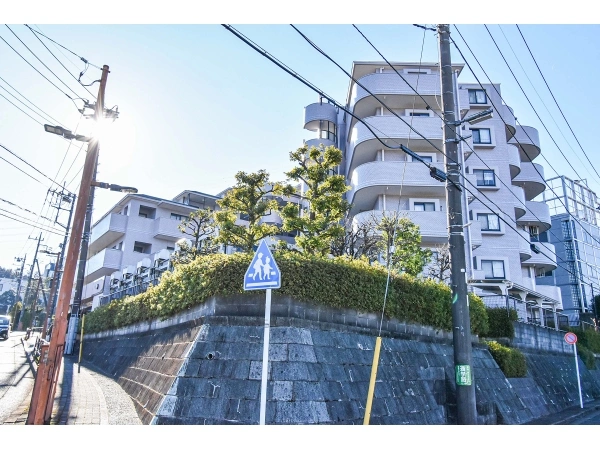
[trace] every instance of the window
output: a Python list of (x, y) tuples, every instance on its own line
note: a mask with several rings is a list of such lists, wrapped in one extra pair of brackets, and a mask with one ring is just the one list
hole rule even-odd
[(494, 170), (490, 170), (474, 169), (473, 172), (476, 176), (476, 182), (477, 186), (496, 186), (495, 175)]
[(485, 279), (505, 279), (504, 262), (500, 260), (481, 260), (481, 266), (484, 273)]
[(435, 211), (435, 203), (433, 202), (415, 202), (414, 205), (414, 211)]
[(430, 117), (430, 114), (425, 112), (411, 112), (410, 111), (409, 116), (414, 117)]
[(128, 215), (128, 211), (129, 207), (127, 206), (126, 205), (122, 212), (122, 215), (126, 215), (126, 216)]
[(489, 214), (477, 214), (477, 219), (481, 224), (481, 231), (500, 231), (500, 224), (498, 216), (494, 214)]
[(112, 249), (118, 250), (122, 250), (123, 243), (122, 241), (111, 248), (114, 248)]
[(482, 128), (478, 129), (471, 129), (472, 133), (473, 141), (474, 144), (490, 144), (492, 143), (491, 138), (491, 133), (489, 128)]
[(172, 213), (170, 214), (170, 218), (174, 220), (178, 220), (180, 221), (184, 220), (184, 216), (178, 214)]
[(153, 219), (155, 218), (156, 210), (157, 209), (149, 207), (141, 205), (140, 204), (138, 216), (140, 217)]
[(135, 241), (133, 251), (139, 253), (150, 254), (151, 252), (151, 244), (142, 242)]
[(174, 247), (168, 246), (165, 248), (169, 251), (174, 251), (175, 249)]
[(533, 242), (539, 242), (539, 234), (540, 236), (539, 227), (537, 226), (530, 226), (529, 225), (528, 230), (530, 236), (530, 240)]
[(468, 89), (469, 101), (470, 104), (487, 104), (487, 96), (485, 90), (479, 89)]

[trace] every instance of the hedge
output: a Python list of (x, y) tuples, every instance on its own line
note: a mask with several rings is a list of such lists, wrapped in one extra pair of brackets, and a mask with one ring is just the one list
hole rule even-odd
[[(113, 301), (89, 313), (86, 319), (86, 331), (90, 333), (116, 328), (151, 319), (164, 319), (201, 303), (213, 296), (224, 296), (242, 294), (254, 294), (243, 291), (243, 278), (253, 256), (242, 252), (231, 255), (218, 254), (201, 256), (189, 264), (177, 266), (174, 271), (165, 273), (159, 284), (136, 296)], [(387, 277), (386, 268), (380, 265), (371, 265), (365, 260), (350, 259), (345, 257), (327, 258), (305, 255), (294, 252), (276, 252), (275, 258), (282, 275), (282, 286), (276, 293), (289, 296), (299, 300), (334, 307), (354, 309), (363, 312), (381, 313)], [(452, 328), (450, 288), (446, 285), (432, 280), (422, 280), (406, 275), (391, 274), (385, 313), (386, 317), (448, 330)], [(470, 293), (471, 331), (476, 334), (486, 333), (488, 329), (488, 320), (483, 300)]]
[(517, 349), (510, 348), (502, 345), (495, 341), (489, 341), (487, 343), (490, 353), (500, 368), (507, 378), (516, 378), (525, 377), (527, 372), (527, 366), (525, 356)]
[(513, 322), (518, 320), (517, 312), (511, 308), (508, 312), (505, 308), (497, 307), (486, 307), (486, 312), (487, 312), (489, 328), (488, 332), (481, 335), (485, 337), (493, 337), (497, 338), (501, 337), (514, 338), (514, 326)]

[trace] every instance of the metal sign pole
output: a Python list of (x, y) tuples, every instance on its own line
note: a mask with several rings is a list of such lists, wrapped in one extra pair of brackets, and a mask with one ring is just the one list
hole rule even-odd
[(580, 407), (583, 408), (583, 404), (581, 386), (579, 369), (578, 364), (578, 358), (577, 353), (576, 344), (573, 344), (575, 359), (577, 377), (579, 394), (580, 403)]
[(270, 339), (270, 323), (271, 301), (271, 289), (266, 289), (265, 321), (264, 328), (264, 335), (263, 358), (262, 366), (261, 387), (260, 414), (260, 425), (265, 425), (267, 388), (268, 370), (269, 337)]

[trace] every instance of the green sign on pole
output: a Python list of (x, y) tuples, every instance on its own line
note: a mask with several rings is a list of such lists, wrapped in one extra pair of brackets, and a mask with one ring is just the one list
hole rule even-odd
[(455, 365), (456, 377), (456, 384), (462, 386), (469, 386), (472, 384), (471, 369), (470, 365)]

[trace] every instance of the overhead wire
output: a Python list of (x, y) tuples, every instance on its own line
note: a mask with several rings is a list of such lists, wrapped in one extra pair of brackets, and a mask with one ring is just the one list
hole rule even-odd
[(0, 92), (0, 96), (4, 98), (7, 101), (18, 109), (34, 121), (39, 124), (43, 126), (44, 124), (38, 120), (33, 117), (18, 106), (16, 105), (6, 97), (2, 94)]
[[(319, 94), (326, 98), (333, 104), (359, 121), (369, 129), (375, 138), (388, 148), (393, 148), (380, 139), (363, 120), (355, 115), (350, 111), (342, 106), (331, 97), (327, 95), (321, 90), (292, 70), (283, 63), (256, 44), (233, 27), (229, 25), (222, 24), (227, 30), (231, 32), (256, 51), (271, 61), (283, 70)], [(510, 228), (521, 238), (531, 245), (532, 243), (518, 232), (514, 227), (505, 220), (502, 216), (498, 215), (498, 218)], [(466, 189), (472, 196), (493, 213), (497, 213), (486, 204), (472, 191), (463, 184), (459, 185)], [(468, 178), (463, 178), (471, 185), (492, 204), (498, 208), (498, 212), (502, 211), (487, 195), (479, 190)], [(537, 250), (551, 261), (553, 259), (546, 253), (541, 250)], [(555, 257), (564, 261), (556, 252), (550, 251)], [(434, 144), (428, 141), (435, 148), (443, 154), (445, 154), (442, 150), (438, 149)], [(420, 136), (427, 140), (419, 131), (413, 130)], [(572, 273), (569, 269), (565, 268), (567, 272)], [(447, 159), (453, 160), (446, 155)], [(396, 139), (387, 137), (389, 139), (394, 140)], [(420, 161), (427, 165), (424, 161)], [(517, 221), (512, 219), (515, 223)]]
[(589, 163), (599, 177), (600, 175), (595, 168), (581, 144), (570, 124), (565, 116), (552, 91), (535, 58), (518, 24), (516, 26), (531, 56), (545, 84), (557, 107), (579, 146), (586, 157)]

